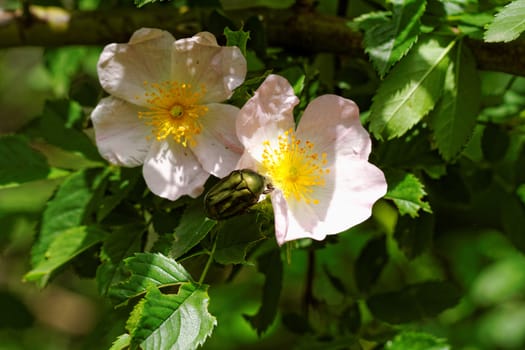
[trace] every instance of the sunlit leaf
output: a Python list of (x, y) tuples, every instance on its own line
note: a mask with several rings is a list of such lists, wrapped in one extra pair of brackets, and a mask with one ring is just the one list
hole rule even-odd
[(45, 253), (45, 258), (38, 263), (33, 269), (26, 274), (24, 278), (28, 281), (37, 281), (42, 288), (52, 275), (58, 269), (89, 248), (103, 240), (106, 233), (98, 228), (91, 226), (81, 226), (65, 230), (57, 233), (53, 239)]
[(454, 43), (442, 38), (426, 37), (419, 41), (417, 45), (390, 72), (383, 81), (373, 99), (370, 117), (370, 130), (379, 139), (390, 139), (401, 136), (422, 119), (426, 114), (432, 110), (442, 94), (444, 81), (450, 60), (449, 55), (450, 50), (454, 47)]
[(85, 224), (88, 214), (92, 211), (91, 202), (97, 192), (101, 187), (106, 173), (98, 169), (80, 170), (68, 177), (59, 187), (53, 198), (48, 202), (43, 214), (40, 224), (40, 231), (37, 239), (32, 248), (32, 262), (33, 266), (39, 265), (55, 236), (64, 230)]
[(474, 58), (467, 46), (460, 42), (455, 49), (450, 52), (450, 59), (451, 63), (448, 68), (445, 80), (443, 95), (435, 109), (430, 115), (430, 125), (434, 131), (434, 137), (438, 150), (445, 160), (452, 160), (465, 146), (473, 133), (480, 107), (480, 88), (481, 84), (478, 75)]
[(519, 302), (506, 301), (489, 310), (481, 316), (476, 328), (479, 333), (483, 335), (483, 339), (488, 339), (494, 349), (521, 349), (525, 343), (525, 327), (522, 326), (525, 324), (525, 303)]
[(113, 343), (109, 350), (121, 350), (128, 349), (130, 345), (131, 339), (130, 335), (126, 333), (121, 335), (113, 342)]
[(508, 42), (518, 38), (525, 29), (525, 0), (514, 0), (498, 12), (495, 17), (493, 22), (487, 26), (484, 38), (485, 42)]
[(159, 1), (161, 2), (166, 0), (134, 0), (135, 5), (139, 8), (148, 4), (154, 3)]
[(525, 258), (519, 254), (514, 255), (500, 260), (482, 270), (475, 280), (472, 286), (471, 293), (473, 301), (483, 306), (496, 305), (511, 299), (516, 296), (521, 295), (525, 292)]
[(0, 186), (18, 184), (39, 179), (43, 179), (48, 176), (50, 169), (44, 156), (30, 147), (29, 143), (22, 136), (9, 135), (0, 137)]
[(145, 293), (150, 287), (161, 287), (176, 286), (193, 280), (190, 274), (176, 261), (161, 254), (143, 253), (137, 253), (133, 256), (125, 259), (125, 265), (130, 274), (128, 279), (109, 288), (109, 295), (117, 300), (124, 301), (128, 299)]
[(415, 175), (401, 171), (400, 170), (386, 172), (388, 186), (388, 190), (385, 198), (393, 200), (402, 215), (408, 214), (412, 217), (417, 217), (419, 209), (430, 213), (431, 211), (430, 204), (422, 199), (427, 195), (423, 185)]
[(396, 0), (391, 2), (393, 7), (389, 17), (383, 17), (381, 21), (374, 20), (373, 26), (365, 30), (364, 42), (365, 50), (369, 55), (376, 69), (381, 77), (385, 75), (391, 67), (405, 55), (416, 41), (420, 32), (420, 19), (425, 10), (426, 0)]
[(208, 303), (209, 299), (206, 286), (199, 286), (189, 283), (182, 285), (177, 294), (163, 294), (156, 288), (149, 289), (143, 302), (140, 306), (140, 314), (136, 313), (132, 329), (129, 329), (132, 339), (132, 345), (139, 345), (142, 350), (197, 349), (212, 332), (217, 320), (208, 311)]
[(225, 27), (227, 28), (224, 28), (224, 35), (226, 36), (227, 42), (227, 46), (238, 46), (244, 56), (246, 56), (246, 49), (247, 43), (250, 38), (250, 33), (242, 30), (234, 31), (229, 28)]
[(430, 334), (426, 333), (410, 331), (403, 331), (397, 335), (390, 341), (385, 344), (385, 350), (449, 350), (452, 348), (447, 344), (446, 340), (438, 338)]

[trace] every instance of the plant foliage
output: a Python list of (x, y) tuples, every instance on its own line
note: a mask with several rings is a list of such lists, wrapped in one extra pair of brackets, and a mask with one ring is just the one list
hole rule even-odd
[[(467, 349), (525, 349), (525, 67), (524, 60), (525, 0), (501, 1), (456, 0), (326, 1), (141, 0), (129, 1), (76, 0), (72, 1), (1, 1), (0, 47), (0, 153), (0, 342), (2, 349), (238, 349), (255, 348), (430, 350)], [(268, 198), (226, 221), (207, 218), (203, 196), (220, 179), (210, 176), (201, 195), (171, 201), (155, 196), (147, 187), (140, 167), (128, 168), (111, 165), (99, 155), (90, 114), (105, 94), (98, 81), (97, 63), (102, 47), (110, 42), (123, 43), (139, 27), (156, 27), (170, 31), (178, 39), (206, 30), (215, 35), (220, 46), (238, 46), (247, 61), (247, 77), (226, 103), (242, 107), (271, 72), (287, 78), (300, 101), (294, 111), (297, 124), (309, 102), (321, 95), (334, 94), (351, 99), (359, 105), (361, 122), (373, 139), (369, 160), (384, 172), (388, 185), (387, 194), (374, 205), (372, 217), (344, 232), (321, 241), (302, 239), (279, 246), (275, 239), (273, 211)]]

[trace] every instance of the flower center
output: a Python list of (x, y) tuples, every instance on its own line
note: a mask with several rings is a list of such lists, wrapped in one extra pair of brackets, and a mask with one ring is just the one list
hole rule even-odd
[(272, 147), (269, 141), (264, 141), (264, 148), (262, 156), (262, 164), (267, 175), (271, 180), (273, 185), (281, 190), (287, 200), (292, 198), (298, 201), (304, 200), (308, 204), (318, 204), (319, 200), (312, 197), (312, 195), (316, 186), (321, 187), (325, 185), (325, 175), (329, 173), (329, 169), (325, 167), (327, 161), (325, 152), (320, 156), (316, 153), (312, 151), (314, 147), (313, 143), (307, 140), (303, 144), (302, 140), (296, 138), (294, 131), (291, 129), (278, 136), (278, 143), (276, 147)]
[(204, 85), (197, 91), (193, 90), (190, 84), (180, 83), (171, 81), (167, 81), (162, 83), (153, 83), (143, 82), (147, 90), (145, 94), (150, 110), (138, 113), (139, 118), (145, 120), (146, 124), (152, 126), (152, 131), (156, 139), (160, 141), (170, 136), (177, 142), (185, 146), (195, 146), (194, 135), (200, 134), (202, 127), (199, 118), (205, 114), (209, 109), (205, 106), (198, 104), (205, 92)]

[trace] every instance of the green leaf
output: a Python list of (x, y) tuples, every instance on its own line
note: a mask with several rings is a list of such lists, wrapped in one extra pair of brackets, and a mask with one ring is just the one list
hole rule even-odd
[[(67, 96), (69, 91), (69, 97), (74, 99), (71, 93), (71, 89), (77, 78), (84, 76), (96, 77), (96, 64), (100, 54), (101, 48), (95, 46), (91, 47), (87, 46), (60, 46), (55, 48), (47, 47), (44, 51), (44, 60), (47, 75), (55, 96)], [(46, 1), (47, 3), (40, 1), (37, 5), (52, 6), (62, 6), (59, 2)], [(98, 83), (97, 89), (100, 93), (100, 86)]]
[(418, 211), (421, 210), (431, 213), (431, 209), (429, 203), (423, 200), (426, 194), (423, 185), (417, 177), (413, 174), (398, 170), (393, 170), (385, 172), (388, 185), (388, 191), (384, 198), (393, 200), (398, 208), (401, 215), (409, 214), (412, 217), (418, 217)]
[(434, 132), (434, 137), (438, 150), (445, 160), (453, 160), (466, 145), (473, 133), (480, 107), (481, 84), (476, 67), (476, 63), (472, 54), (466, 45), (461, 41), (454, 50), (450, 51), (450, 57), (451, 63), (448, 68), (445, 79), (443, 94), (435, 109), (430, 115), (429, 123)]
[[(72, 152), (78, 152), (88, 159), (97, 162), (104, 163), (96, 147), (89, 137), (80, 129), (82, 124), (78, 121), (83, 118), (81, 106), (74, 102), (69, 100), (56, 100), (54, 101), (47, 101), (44, 107), (42, 114), (32, 122), (25, 131), (29, 135), (35, 138), (42, 138), (47, 142), (64, 150)], [(75, 169), (75, 166), (70, 167)]]
[(486, 306), (495, 305), (499, 305), (505, 302), (521, 295), (525, 292), (525, 259), (522, 254), (517, 253), (508, 257), (502, 258), (491, 265), (485, 268), (477, 275), (475, 280), (472, 285), (470, 294), (473, 301), (479, 305)]
[(165, 287), (178, 285), (183, 283), (192, 282), (192, 278), (188, 272), (176, 261), (161, 254), (143, 253), (137, 253), (133, 256), (125, 259), (124, 263), (131, 276), (126, 280), (110, 287), (109, 295), (117, 300), (124, 302), (128, 299), (143, 294), (151, 287)]
[[(525, 164), (525, 144), (522, 144), (521, 149), (517, 158), (515, 162), (514, 169), (515, 179), (515, 183), (520, 184), (524, 184), (521, 186), (525, 186), (525, 167), (522, 165)], [(522, 193), (525, 192), (525, 187), (523, 190), (522, 188)], [(525, 204), (525, 199), (524, 202)]]
[(407, 286), (401, 290), (373, 295), (367, 301), (368, 306), (373, 315), (380, 320), (393, 324), (417, 321), (435, 316), (446, 309), (456, 305), (461, 296), (459, 289), (449, 282), (443, 281), (433, 281), (420, 283)]
[(130, 345), (131, 341), (131, 338), (129, 334), (125, 333), (125, 334), (120, 335), (113, 343), (109, 350), (121, 350), (128, 349)]
[(482, 135), (481, 142), (481, 146), (484, 158), (490, 162), (496, 162), (502, 159), (505, 155), (509, 147), (510, 141), (510, 137), (508, 131), (504, 129), (504, 127), (494, 123), (490, 123), (486, 125)]
[(240, 49), (242, 54), (246, 57), (246, 49), (247, 43), (250, 38), (250, 32), (246, 32), (242, 30), (234, 31), (227, 27), (225, 28), (224, 29), (224, 34), (227, 40), (226, 45), (229, 46), (236, 46)]
[(221, 223), (221, 227), (217, 237), (217, 242), (214, 257), (216, 261), (222, 264), (237, 264), (245, 262), (246, 255), (249, 250), (264, 238), (260, 233), (258, 225), (254, 225), (255, 217), (252, 215), (242, 215), (224, 221)]
[(148, 290), (143, 303), (139, 306), (140, 314), (135, 316), (134, 328), (129, 329), (132, 339), (132, 347), (139, 345), (144, 350), (195, 349), (203, 344), (207, 337), (211, 334), (216, 323), (216, 318), (208, 312), (208, 305), (209, 299), (206, 286), (200, 286), (190, 283), (182, 285), (177, 294), (171, 295), (162, 294), (158, 289), (154, 288)]
[(158, 2), (156, 1), (160, 1), (162, 2), (164, 0), (134, 0), (135, 5), (139, 8), (148, 4)]
[(402, 216), (398, 218), (395, 230), (394, 237), (398, 244), (400, 250), (410, 259), (414, 259), (431, 247), (434, 230), (434, 215), (427, 213), (422, 213), (418, 218), (414, 219), (407, 216)]
[(525, 29), (525, 0), (515, 0), (510, 3), (499, 11), (496, 15), (493, 22), (487, 26), (487, 29), (484, 36), (484, 40), (487, 42), (509, 42), (518, 38)]
[(426, 0), (392, 0), (393, 7), (390, 18), (384, 16), (379, 22), (376, 18), (374, 25), (365, 32), (364, 41), (365, 51), (369, 54), (373, 64), (381, 77), (383, 77), (395, 63), (399, 61), (410, 49), (417, 39), (420, 32), (420, 19), (424, 12), (426, 4)]
[(274, 249), (260, 256), (257, 260), (258, 266), (258, 270), (265, 275), (265, 280), (262, 293), (262, 303), (257, 313), (253, 316), (245, 315), (244, 316), (257, 331), (259, 336), (268, 329), (275, 319), (278, 310), (281, 291), (283, 280), (283, 268), (279, 249)]
[(430, 334), (426, 333), (410, 331), (403, 331), (397, 335), (391, 340), (385, 344), (385, 350), (449, 350), (452, 348), (447, 344), (446, 340), (438, 338)]
[(422, 40), (395, 66), (382, 83), (373, 99), (370, 117), (370, 129), (375, 136), (380, 139), (390, 139), (401, 136), (422, 119), (426, 114), (432, 110), (442, 94), (444, 80), (449, 63), (449, 52), (454, 46), (454, 42), (449, 42), (446, 38), (427, 37)]
[(44, 287), (54, 272), (80, 254), (101, 241), (104, 237), (106, 233), (98, 228), (91, 226), (79, 226), (56, 233), (45, 254), (45, 258), (38, 263), (35, 267), (24, 276), (25, 280), (30, 281), (37, 281), (40, 287)]
[(256, 7), (265, 7), (277, 9), (282, 9), (287, 8), (291, 6), (295, 3), (294, 0), (237, 0), (235, 1), (221, 1), (225, 10), (235, 10), (244, 9)]
[(499, 203), (501, 225), (505, 234), (514, 245), (518, 249), (522, 252), (525, 252), (525, 204), (521, 202), (517, 196), (504, 194), (505, 195)]
[(446, 165), (436, 150), (431, 148), (430, 139), (430, 133), (428, 129), (415, 128), (402, 137), (383, 142), (377, 144), (374, 150), (378, 163), (387, 168), (413, 169), (413, 171), (422, 170), (432, 178), (436, 179), (447, 173)]
[(356, 261), (355, 268), (355, 278), (356, 284), (359, 290), (366, 293), (370, 291), (374, 284), (378, 279), (388, 261), (389, 256), (386, 247), (386, 236), (381, 236), (371, 239), (363, 249)]
[(48, 202), (43, 214), (40, 224), (40, 231), (37, 240), (34, 244), (32, 250), (32, 265), (36, 266), (44, 259), (44, 255), (57, 234), (66, 229), (84, 225), (88, 216), (91, 212), (91, 202), (96, 193), (102, 186), (106, 173), (98, 169), (88, 169), (75, 172), (65, 180), (59, 187), (53, 198)]
[(124, 259), (141, 250), (142, 238), (146, 228), (135, 225), (121, 227), (108, 234), (103, 243), (101, 254), (102, 264), (98, 267), (96, 275), (97, 284), (100, 295), (107, 295), (110, 286), (123, 280), (128, 276), (124, 275), (125, 266)]
[[(267, 51), (268, 42), (267, 44), (267, 36), (263, 19), (256, 15), (253, 15), (247, 19), (244, 23), (243, 28), (250, 34), (250, 39), (247, 44), (248, 48), (254, 51), (257, 56), (262, 58), (267, 56), (268, 52)], [(248, 70), (256, 70), (249, 68), (252, 67), (250, 56), (247, 56), (248, 66)], [(264, 66), (259, 69), (263, 70)]]
[(22, 137), (13, 135), (0, 136), (0, 186), (18, 184), (40, 179), (44, 179), (48, 176), (50, 169), (44, 156), (40, 153), (31, 148), (27, 140)]
[(186, 208), (182, 215), (180, 223), (175, 230), (173, 247), (170, 255), (175, 259), (176, 259), (184, 254), (201, 241), (210, 231), (216, 224), (217, 222), (208, 218), (204, 210), (204, 205), (202, 201), (196, 200)]
[(96, 215), (98, 223), (99, 222), (105, 219), (128, 195), (134, 188), (137, 183), (142, 176), (142, 171), (138, 168), (117, 168), (115, 173), (110, 176), (108, 180), (108, 193), (99, 201), (98, 208)]
[[(518, 186), (518, 188), (516, 190), (516, 194), (520, 199), (523, 205), (524, 204), (525, 206), (525, 183)], [(519, 164), (523, 164), (525, 163), (521, 163)]]

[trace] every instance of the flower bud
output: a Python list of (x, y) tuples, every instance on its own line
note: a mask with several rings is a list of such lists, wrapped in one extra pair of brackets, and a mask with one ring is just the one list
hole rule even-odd
[(226, 219), (241, 214), (258, 202), (260, 195), (268, 192), (267, 183), (265, 177), (249, 169), (233, 170), (229, 175), (222, 179), (208, 191), (204, 198), (205, 209), (208, 217), (217, 220)]

